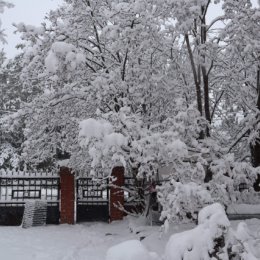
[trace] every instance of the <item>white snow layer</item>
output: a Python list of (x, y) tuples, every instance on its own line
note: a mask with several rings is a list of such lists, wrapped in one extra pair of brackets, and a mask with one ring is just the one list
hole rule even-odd
[(65, 42), (56, 42), (54, 43), (53, 43), (51, 48), (55, 53), (66, 54), (70, 52), (75, 49), (73, 45)]
[(107, 146), (111, 146), (115, 145), (118, 146), (126, 145), (126, 139), (122, 134), (118, 133), (112, 133), (110, 134), (109, 134), (105, 136), (104, 137), (104, 142)]
[(58, 62), (56, 57), (54, 53), (52, 52), (54, 51), (49, 51), (49, 52), (46, 58), (45, 59), (45, 65), (48, 72), (56, 73), (55, 72), (57, 71), (58, 67)]
[(157, 255), (154, 253), (149, 253), (148, 251), (140, 241), (136, 240), (130, 240), (121, 243), (112, 247), (107, 251), (106, 260), (154, 260), (158, 259)]
[(85, 61), (85, 57), (83, 53), (76, 53), (76, 51), (75, 47), (71, 44), (64, 42), (56, 42), (54, 43), (53, 43), (50, 50), (47, 55), (45, 59), (45, 65), (48, 72), (53, 73), (57, 72), (59, 68), (60, 63), (64, 65), (65, 63), (67, 66), (68, 70), (72, 71), (76, 69), (77, 65), (78, 65)]
[(127, 138), (120, 133), (117, 133), (113, 132), (113, 127), (108, 121), (102, 120), (97, 120), (90, 118), (80, 122), (80, 127), (79, 136), (83, 141), (85, 137), (85, 142), (82, 143), (88, 143), (89, 139), (94, 137), (101, 140), (105, 146), (109, 147), (114, 146), (118, 146), (127, 145)]
[(172, 150), (172, 151), (174, 155), (178, 155), (180, 157), (184, 157), (188, 155), (188, 151), (187, 147), (185, 143), (178, 139), (174, 141), (173, 142), (168, 144), (167, 147)]
[(227, 213), (230, 214), (248, 214), (246, 215), (255, 214), (260, 214), (260, 205), (258, 204), (230, 204), (227, 209)]
[(82, 137), (90, 138), (93, 137), (100, 138), (104, 136), (105, 135), (111, 134), (113, 132), (113, 128), (111, 124), (107, 121), (100, 121), (90, 118), (80, 122), (80, 129), (79, 136)]
[[(164, 252), (164, 248), (170, 235), (176, 232), (180, 232), (192, 227), (191, 225), (179, 225), (171, 226), (168, 234), (161, 234), (159, 226), (139, 226), (144, 224), (137, 223), (132, 225), (139, 225), (130, 230), (128, 221), (121, 221), (110, 224), (104, 223), (89, 223), (73, 225), (48, 225), (44, 227), (37, 227), (26, 229), (19, 227), (12, 227), (0, 226), (0, 259), (3, 260), (105, 260), (109, 250), (117, 244), (130, 240), (139, 240), (141, 236), (145, 238), (140, 242), (149, 252), (154, 251), (161, 257)], [(246, 241), (249, 247), (253, 247), (252, 251), (260, 260), (260, 241), (259, 237), (260, 231), (260, 220), (253, 219), (244, 221), (247, 225), (243, 224), (239, 224), (237, 234), (242, 241)], [(172, 259), (176, 260), (180, 249), (176, 246), (177, 249), (176, 254)], [(197, 237), (199, 241), (203, 233), (196, 232)], [(126, 249), (124, 256), (127, 257), (130, 250)], [(232, 222), (232, 226), (236, 227), (239, 222)], [(156, 259), (151, 256), (150, 260)], [(200, 231), (206, 232), (205, 229)], [(125, 260), (128, 258), (122, 258)]]

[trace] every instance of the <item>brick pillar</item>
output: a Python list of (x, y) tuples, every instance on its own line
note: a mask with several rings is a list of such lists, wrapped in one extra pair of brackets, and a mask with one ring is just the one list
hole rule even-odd
[(117, 179), (111, 184), (113, 184), (110, 189), (110, 222), (117, 220), (122, 220), (124, 215), (124, 212), (118, 209), (115, 205), (121, 204), (120, 205), (124, 206), (124, 191), (121, 189), (114, 186), (113, 185), (120, 187), (124, 186), (124, 167), (114, 167), (112, 171), (112, 177)]
[(74, 195), (75, 190), (74, 189), (74, 175), (72, 174), (70, 169), (66, 167), (61, 167), (60, 170), (60, 223), (63, 224), (74, 224)]

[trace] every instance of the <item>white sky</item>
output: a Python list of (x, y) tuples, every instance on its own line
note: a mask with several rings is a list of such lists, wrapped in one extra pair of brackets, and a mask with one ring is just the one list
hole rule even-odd
[(5, 34), (7, 34), (6, 39), (8, 43), (3, 46), (0, 42), (0, 48), (4, 47), (5, 52), (7, 53), (7, 58), (11, 58), (17, 54), (17, 50), (15, 47), (20, 41), (19, 34), (13, 34), (15, 29), (12, 25), (12, 23), (18, 23), (23, 22), (26, 24), (39, 25), (43, 22), (45, 14), (54, 9), (64, 1), (62, 0), (6, 0), (6, 1), (14, 4), (15, 6), (14, 8), (6, 9), (2, 15), (1, 13), (2, 26), (5, 30)]

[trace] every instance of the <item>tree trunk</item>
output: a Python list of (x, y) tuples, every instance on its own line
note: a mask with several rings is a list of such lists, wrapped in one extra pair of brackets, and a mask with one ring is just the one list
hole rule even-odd
[[(188, 34), (185, 34), (185, 39), (187, 47), (190, 60), (193, 76), (195, 85), (197, 101), (197, 104), (198, 112), (199, 110), (201, 117), (203, 114), (202, 97), (200, 81), (200, 77), (197, 73), (193, 55), (192, 50), (191, 48)], [(204, 139), (205, 136), (203, 131), (201, 131), (199, 137), (199, 139)], [(200, 67), (199, 69), (198, 73), (200, 71)]]
[[(251, 154), (251, 158), (253, 167), (257, 167), (260, 166), (260, 133), (258, 130), (258, 137), (253, 144), (252, 142), (250, 146)], [(257, 103), (257, 107), (260, 114), (260, 66), (258, 66), (257, 75), (257, 88), (258, 94)], [(258, 174), (257, 178), (254, 184), (254, 187), (255, 191), (260, 191), (260, 175)], [(256, 116), (259, 118), (259, 115)]]
[[(208, 74), (206, 70), (205, 64), (206, 60), (205, 54), (205, 50), (203, 50), (201, 57), (201, 59), (203, 63), (201, 66), (202, 76), (203, 80), (204, 92), (204, 105), (205, 117), (209, 125), (210, 123), (211, 125), (210, 107), (209, 98), (209, 78)], [(205, 8), (206, 7), (202, 6), (201, 10), (203, 18), (202, 17), (201, 26), (201, 44), (204, 48), (207, 40), (207, 33), (206, 20), (206, 16), (204, 15), (205, 9)], [(210, 135), (209, 128), (207, 125), (206, 130), (206, 136), (209, 137)]]
[(198, 76), (196, 70), (196, 66), (194, 60), (193, 54), (191, 48), (188, 34), (185, 34), (185, 39), (189, 55), (191, 66), (193, 74), (194, 81), (196, 90), (197, 102), (197, 106), (199, 111), (201, 115), (203, 114), (202, 101), (201, 87), (199, 83)]

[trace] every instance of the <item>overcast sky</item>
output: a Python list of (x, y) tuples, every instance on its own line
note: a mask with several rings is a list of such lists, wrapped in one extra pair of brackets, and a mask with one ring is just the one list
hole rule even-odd
[[(40, 25), (43, 20), (46, 13), (50, 10), (55, 9), (62, 4), (63, 0), (5, 0), (12, 3), (16, 6), (10, 9), (5, 10), (4, 14), (1, 15), (2, 24), (2, 28), (4, 28), (7, 35), (8, 44), (4, 45), (4, 48), (7, 54), (7, 57), (12, 58), (18, 51), (14, 48), (20, 41), (19, 34), (12, 34), (15, 29), (12, 25), (12, 23), (18, 23), (23, 22), (26, 24), (36, 25)], [(214, 17), (220, 14), (222, 10), (219, 6), (212, 5), (209, 11), (209, 16)], [(254, 6), (257, 6), (257, 0), (251, 0)]]
[(12, 34), (15, 29), (12, 25), (12, 23), (17, 23), (24, 22), (25, 24), (40, 25), (43, 20), (46, 13), (50, 10), (55, 9), (61, 4), (63, 0), (5, 0), (15, 5), (14, 8), (4, 10), (6, 11), (1, 16), (2, 24), (2, 28), (4, 28), (7, 35), (6, 40), (7, 38), (8, 44), (4, 44), (4, 48), (9, 58), (13, 57), (17, 52), (15, 48), (16, 44), (20, 41), (18, 34)]

